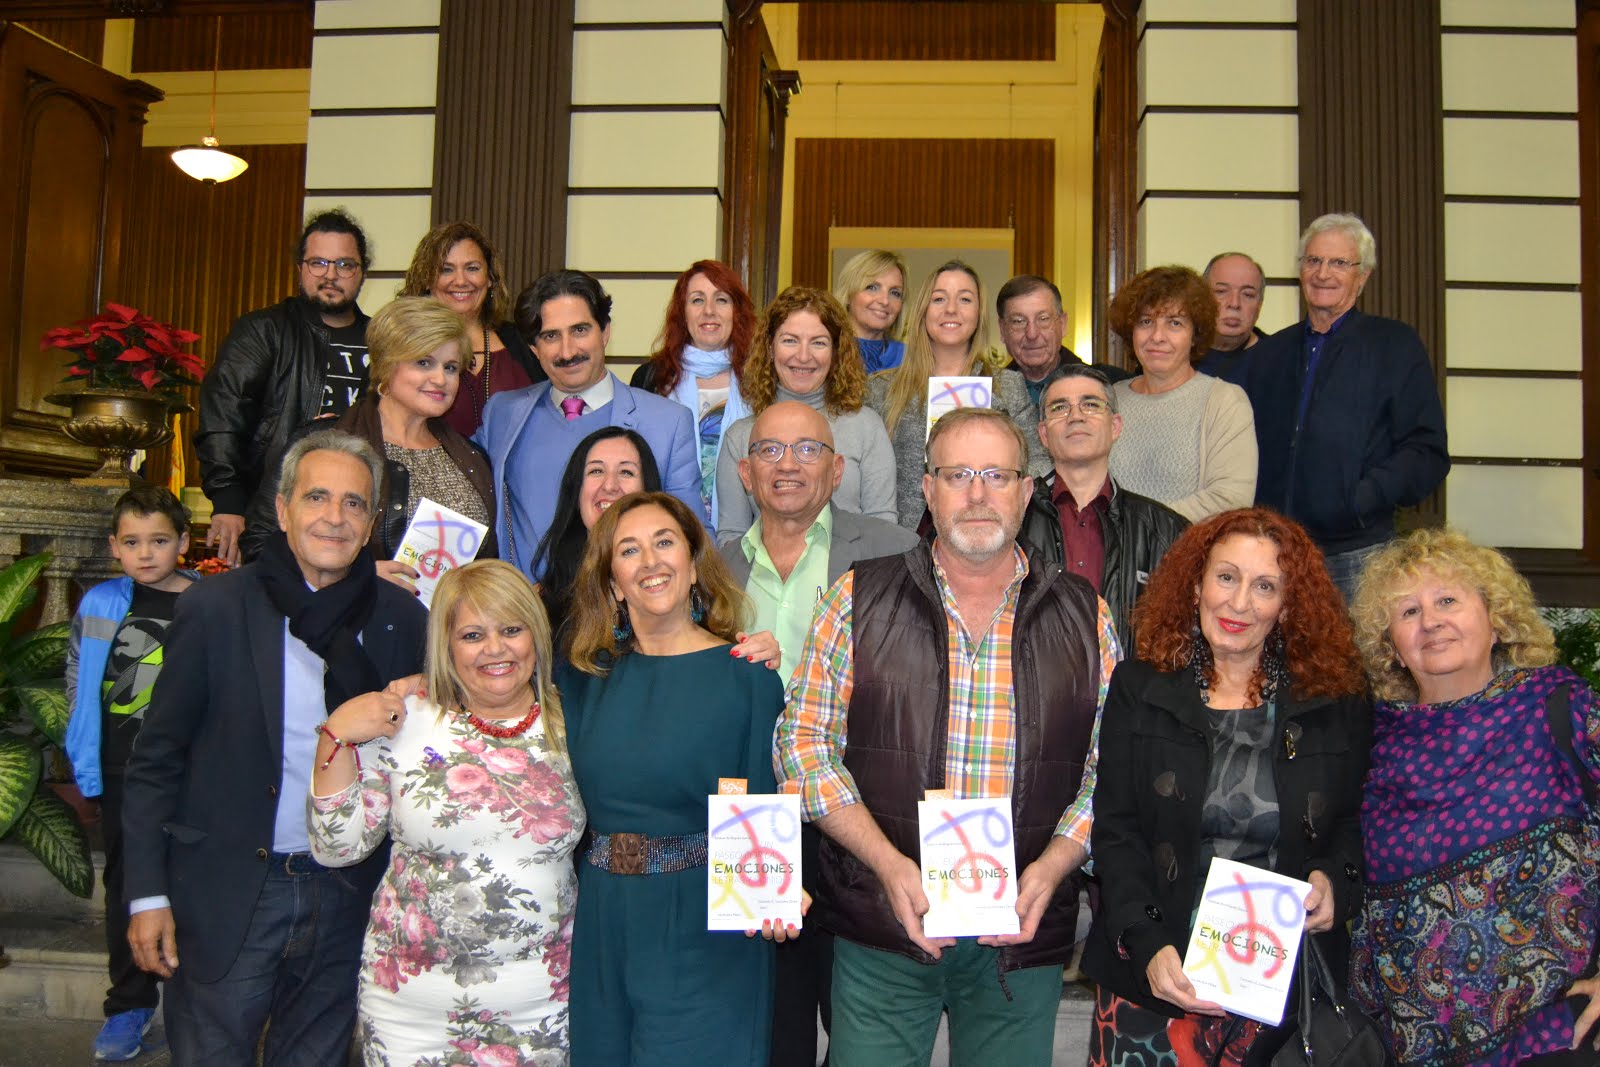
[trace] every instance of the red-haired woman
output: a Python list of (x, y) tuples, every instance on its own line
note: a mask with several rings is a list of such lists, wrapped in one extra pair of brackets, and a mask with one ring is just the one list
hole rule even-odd
[(1350, 623), (1318, 550), (1301, 527), (1273, 511), (1252, 508), (1226, 512), (1191, 527), (1172, 545), (1135, 609), (1138, 657), (1119, 664), (1110, 681), (1099, 741), (1099, 762), (1117, 773), (1102, 776), (1096, 791), (1092, 851), (1101, 883), (1101, 897), (1082, 967), (1099, 985), (1089, 1064), (1241, 1063), (1257, 1041), (1278, 1040), (1278, 1032), (1201, 999), (1181, 969), (1192, 917), (1212, 859), (1220, 856), (1310, 882), (1305, 924), (1340, 970), (1346, 955), (1345, 924), (1359, 905), (1362, 867), (1359, 809), (1371, 738), (1371, 710)]
[(750, 412), (740, 392), (740, 376), (751, 347), (756, 321), (755, 307), (736, 274), (728, 266), (713, 260), (701, 260), (690, 265), (677, 279), (654, 354), (633, 374), (629, 385), (672, 398), (692, 411), (698, 426), (703, 504), (711, 520), (708, 529), (717, 529), (716, 466), (724, 429)]

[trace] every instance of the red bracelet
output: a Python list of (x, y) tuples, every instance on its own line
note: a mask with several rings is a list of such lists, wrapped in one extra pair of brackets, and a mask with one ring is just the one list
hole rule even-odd
[(333, 741), (334, 748), (328, 759), (320, 765), (319, 770), (327, 770), (342, 748), (349, 748), (354, 758), (358, 778), (361, 772), (361, 763), (357, 746), (338, 737), (330, 731), (326, 722), (318, 725), (318, 732)]

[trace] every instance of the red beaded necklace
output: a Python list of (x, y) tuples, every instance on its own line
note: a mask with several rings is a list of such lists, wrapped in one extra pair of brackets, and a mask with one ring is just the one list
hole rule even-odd
[(496, 725), (491, 721), (483, 719), (462, 706), (460, 710), (469, 724), (482, 733), (496, 738), (505, 739), (516, 737), (526, 733), (537, 720), (541, 711), (540, 705), (536, 699), (531, 705), (529, 711), (522, 719), (508, 725)]

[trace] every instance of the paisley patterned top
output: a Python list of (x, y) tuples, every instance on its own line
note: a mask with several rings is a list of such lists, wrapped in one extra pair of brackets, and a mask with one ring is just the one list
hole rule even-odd
[(1385, 1025), (1393, 1053), (1402, 1064), (1509, 1064), (1570, 1046), (1573, 1015), (1563, 998), (1573, 980), (1587, 975), (1600, 919), (1600, 822), (1586, 807), (1576, 769), (1555, 747), (1549, 732), (1544, 703), (1555, 687), (1570, 683), (1575, 750), (1591, 775), (1600, 775), (1600, 709), (1594, 692), (1569, 669), (1553, 667), (1501, 673), (1482, 693), (1438, 705), (1377, 704), (1374, 743), (1362, 810), (1363, 843), (1369, 882), (1352, 945), (1351, 984), (1354, 1001)]

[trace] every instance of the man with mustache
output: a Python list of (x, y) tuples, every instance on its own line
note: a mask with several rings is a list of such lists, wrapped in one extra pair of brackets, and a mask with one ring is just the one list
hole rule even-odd
[(604, 426), (624, 426), (642, 435), (658, 462), (664, 490), (684, 501), (704, 521), (698, 439), (689, 409), (671, 400), (624, 384), (606, 369), (605, 360), (610, 334), (612, 299), (594, 277), (577, 270), (558, 270), (542, 276), (518, 297), (514, 316), (519, 331), (532, 348), (549, 380), (523, 389), (495, 394), (484, 409), (482, 425), (473, 439), (490, 457), (500, 508), (496, 520), (500, 556), (537, 580), (533, 568), (536, 549), (553, 520), (562, 472), (572, 452), (588, 434)]
[[(1080, 868), (1087, 857), (1100, 711), (1119, 649), (1110, 611), (1088, 583), (1052, 563), (1030, 559), (1015, 540), (1033, 484), (1025, 473), (1028, 445), (1007, 414), (966, 407), (941, 417), (929, 435), (923, 491), (937, 533), (902, 555), (859, 562), (823, 596), (773, 742), (780, 787), (799, 790), (804, 817), (823, 830), (819, 892), (810, 918), (835, 936), (830, 1061), (841, 1066), (927, 1064), (942, 1011), (949, 1011), (951, 1061), (1049, 1065), (1063, 968), (1075, 941)], [(1016, 854), (1019, 933), (972, 939), (928, 938), (921, 921), (929, 906), (922, 884), (916, 803), (931, 789), (948, 789), (955, 798), (1010, 797)]]
[(235, 321), (200, 389), (199, 427), (194, 438), (204, 492), (214, 507), (207, 541), (230, 566), (240, 563), (238, 540), (244, 529), (246, 509), (262, 480), (264, 463), (283, 448), (292, 430), (317, 416), (342, 416), (365, 391), (368, 383), (365, 337), (367, 318), (356, 304), (370, 260), (366, 235), (353, 218), (339, 209), (313, 215), (302, 232), (297, 260), (299, 292), (274, 306), (249, 312)]
[(174, 1064), (183, 1067), (257, 1063), (258, 1046), (263, 1066), (345, 1063), (355, 1020), (358, 967), (374, 889), (388, 861), (382, 849), (359, 865), (335, 871), (310, 855), (306, 811), (316, 750), (332, 711), (391, 736), (405, 719), (403, 700), (382, 690), (386, 683), (421, 670), (427, 613), (412, 595), (379, 578), (367, 544), (384, 460), (368, 442), (341, 431), (325, 429), (296, 441), (283, 456), (276, 507), (279, 528), (250, 565), (195, 584), (180, 596), (166, 638), (165, 661), (127, 767), (124, 787), (125, 895), (131, 915), (128, 938), (137, 966), (166, 978), (164, 1016)]

